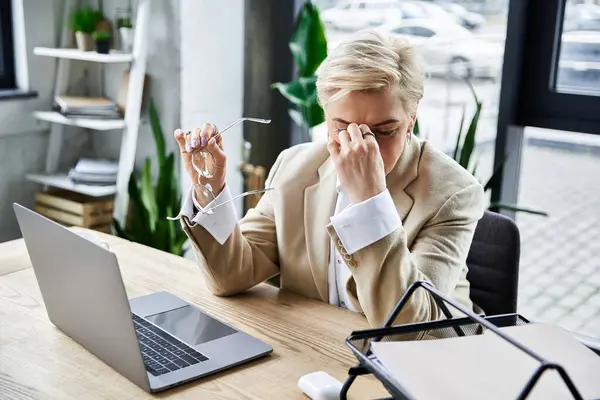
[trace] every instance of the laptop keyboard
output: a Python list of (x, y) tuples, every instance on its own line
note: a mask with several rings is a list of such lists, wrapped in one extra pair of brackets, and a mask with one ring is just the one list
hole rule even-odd
[(140, 345), (146, 370), (155, 376), (161, 375), (209, 360), (205, 356), (186, 344), (175, 338), (156, 326), (144, 319), (132, 313), (134, 325)]

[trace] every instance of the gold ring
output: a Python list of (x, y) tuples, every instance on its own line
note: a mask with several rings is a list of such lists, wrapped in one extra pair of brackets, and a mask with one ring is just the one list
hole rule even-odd
[(366, 132), (362, 134), (362, 137), (365, 138), (365, 136), (369, 135), (373, 137), (374, 138), (376, 138), (374, 134), (371, 132)]

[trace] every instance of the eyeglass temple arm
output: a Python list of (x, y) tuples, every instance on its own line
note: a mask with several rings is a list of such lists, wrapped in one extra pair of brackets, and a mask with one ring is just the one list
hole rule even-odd
[(213, 211), (213, 210), (231, 202), (239, 198), (254, 194), (263, 193), (275, 189), (273, 188), (264, 188), (266, 189), (261, 189), (248, 191), (234, 197), (229, 200), (226, 201), (210, 207), (203, 210), (199, 210), (199, 212), (204, 213), (208, 211)]

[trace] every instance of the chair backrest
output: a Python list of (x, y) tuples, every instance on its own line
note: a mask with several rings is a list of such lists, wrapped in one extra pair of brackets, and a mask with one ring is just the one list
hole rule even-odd
[(470, 283), (470, 292), (472, 301), (484, 310), (487, 315), (494, 315), (516, 312), (520, 250), (520, 237), (518, 228), (513, 220), (501, 214), (485, 211), (484, 215), (477, 225), (472, 244), (467, 259), (469, 270), (467, 278)]

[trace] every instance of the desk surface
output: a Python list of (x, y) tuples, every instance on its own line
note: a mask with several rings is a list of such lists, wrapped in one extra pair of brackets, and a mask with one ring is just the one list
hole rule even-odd
[[(112, 236), (100, 234), (109, 243), (119, 260), (126, 289), (130, 298), (162, 290), (166, 290), (198, 306), (212, 315), (272, 345), (274, 352), (270, 356), (153, 396), (186, 399), (208, 398), (213, 399), (264, 399), (305, 398), (297, 387), (298, 378), (307, 373), (324, 370), (341, 381), (345, 379), (348, 368), (357, 362), (343, 342), (352, 330), (368, 328), (367, 322), (363, 316), (286, 292), (264, 284), (238, 296), (223, 298), (213, 296), (206, 287), (198, 267), (191, 261)], [(49, 322), (23, 240), (0, 243), (0, 399), (58, 398), (62, 399), (103, 398), (127, 399), (152, 397), (89, 353), (61, 332)], [(351, 398), (371, 398), (387, 394), (373, 378), (359, 378), (350, 393)]]

